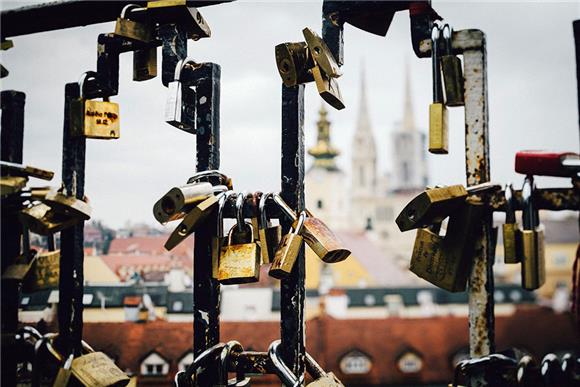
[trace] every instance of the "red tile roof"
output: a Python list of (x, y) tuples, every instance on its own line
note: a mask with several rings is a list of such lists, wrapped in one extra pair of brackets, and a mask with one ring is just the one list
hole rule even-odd
[(193, 256), (189, 257), (179, 256), (179, 257), (164, 255), (150, 255), (111, 254), (100, 257), (107, 266), (123, 280), (127, 279), (128, 272), (166, 272), (175, 267), (183, 268), (186, 272), (191, 274), (193, 269)]
[(193, 255), (193, 237), (189, 237), (169, 252), (163, 247), (169, 236), (167, 235), (161, 235), (159, 236), (145, 236), (113, 239), (109, 249), (109, 254), (137, 254), (166, 255), (192, 257)]
[[(457, 352), (467, 347), (468, 339), (467, 322), (465, 317), (448, 316), (420, 319), (389, 318), (380, 320), (374, 319), (338, 320), (328, 317), (320, 317), (307, 322), (307, 345), (309, 351), (325, 369), (333, 371), (345, 385), (372, 385), (430, 383), (446, 383), (452, 380), (452, 369), (451, 360)], [(164, 321), (156, 321), (143, 324), (129, 323), (85, 323), (84, 338), (94, 347), (107, 353), (117, 359), (121, 368), (138, 372), (140, 361), (144, 356), (154, 350), (170, 361), (170, 375), (140, 380), (158, 385), (170, 385), (177, 363), (192, 347), (192, 323), (172, 323)], [(519, 308), (511, 317), (501, 316), (496, 317), (496, 342), (498, 350), (516, 346), (528, 350), (537, 358), (549, 352), (579, 348), (580, 341), (569, 314), (556, 314), (550, 310), (537, 307)], [(280, 334), (279, 322), (225, 322), (221, 324), (221, 336), (223, 341), (235, 339), (241, 342), (246, 350), (266, 351), (270, 342), (278, 338)], [(369, 356), (373, 365), (369, 373), (364, 375), (344, 375), (340, 369), (340, 361), (345, 354), (355, 349)], [(396, 363), (401, 354), (409, 350), (417, 352), (424, 362), (423, 368), (417, 374), (407, 375), (398, 370)], [(276, 384), (274, 378), (253, 378), (253, 384)]]

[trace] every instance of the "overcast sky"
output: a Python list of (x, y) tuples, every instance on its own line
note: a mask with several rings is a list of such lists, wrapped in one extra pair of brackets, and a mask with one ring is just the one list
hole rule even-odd
[[(480, 28), (487, 34), (489, 109), (492, 180), (504, 183), (512, 180), (518, 187), (523, 179), (513, 172), (513, 156), (518, 149), (542, 149), (578, 151), (579, 137), (572, 20), (580, 18), (580, 8), (576, 2), (461, 3), (434, 1), (433, 6), (455, 29)], [(200, 9), (212, 29), (212, 38), (189, 43), (189, 55), (197, 61), (215, 62), (221, 65), (221, 138), (222, 170), (233, 178), (236, 190), (278, 190), (280, 185), (280, 81), (274, 59), (274, 46), (278, 43), (303, 40), (301, 30), (306, 26), (321, 31), (321, 1), (301, 2), (271, 2), (237, 1), (232, 3)], [(153, 224), (152, 207), (155, 201), (171, 187), (185, 183), (195, 169), (195, 137), (163, 123), (166, 94), (159, 77), (145, 82), (132, 82), (132, 56), (128, 53), (122, 55), (119, 94), (111, 99), (121, 105), (121, 138), (115, 141), (89, 140), (87, 144), (86, 193), (90, 197), (94, 217), (118, 228), (128, 220)], [(416, 124), (425, 133), (428, 123), (428, 106), (431, 100), (431, 69), (429, 60), (416, 58), (411, 49), (408, 12), (399, 12), (395, 17), (386, 38), (371, 35), (347, 25), (345, 29), (345, 64), (339, 81), (346, 108), (341, 111), (330, 110), (333, 142), (343, 151), (338, 163), (348, 172), (350, 165), (350, 150), (358, 109), (361, 66), (365, 64), (370, 113), (379, 156), (379, 172), (383, 174), (391, 167), (390, 133), (401, 118), (405, 62), (409, 62)], [(56, 170), (55, 184), (60, 181), (64, 84), (77, 80), (82, 72), (96, 69), (96, 41), (99, 33), (114, 31), (114, 22), (13, 38), (15, 48), (1, 53), (2, 64), (9, 69), (10, 75), (0, 81), (3, 89), (14, 89), (26, 92), (24, 163)], [(450, 155), (428, 155), (431, 182), (435, 184), (464, 183), (463, 108), (450, 108)], [(307, 146), (312, 145), (316, 137), (315, 123), (321, 100), (310, 83), (306, 93), (305, 129)], [(568, 184), (560, 179), (541, 179), (539, 186)], [(3, 1), (3, 8), (12, 8), (30, 3)]]

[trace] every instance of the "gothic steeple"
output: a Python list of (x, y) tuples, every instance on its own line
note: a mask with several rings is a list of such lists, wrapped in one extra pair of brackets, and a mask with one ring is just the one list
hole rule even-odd
[(404, 102), (404, 109), (403, 114), (402, 129), (408, 131), (413, 131), (416, 129), (415, 126), (413, 109), (412, 100), (412, 95), (410, 79), (410, 75), (408, 59), (405, 64), (405, 79)]
[(322, 103), (319, 113), (319, 119), (317, 122), (318, 135), (317, 136), (317, 144), (308, 150), (308, 153), (315, 158), (313, 168), (323, 168), (329, 170), (338, 170), (335, 159), (340, 153), (339, 149), (334, 148), (330, 139), (330, 123), (327, 119), (327, 111)]

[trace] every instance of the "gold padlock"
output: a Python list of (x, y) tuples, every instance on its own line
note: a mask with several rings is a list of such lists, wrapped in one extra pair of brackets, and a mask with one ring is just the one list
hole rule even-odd
[[(207, 198), (198, 204), (186, 215), (178, 226), (172, 233), (165, 244), (165, 247), (168, 251), (172, 249), (195, 231), (207, 218), (213, 211), (213, 210), (219, 201), (220, 197), (212, 195)], [(226, 189), (226, 186), (218, 186), (213, 189)]]
[(22, 191), (22, 190), (26, 185), (28, 181), (27, 177), (13, 176), (2, 176), (0, 179), (0, 195), (3, 196), (11, 195)]
[(442, 33), (445, 43), (445, 54), (441, 56), (441, 67), (445, 88), (446, 106), (464, 106), (464, 80), (461, 61), (459, 57), (453, 54), (452, 47), (452, 43), (453, 29), (447, 24), (445, 24)]
[(302, 211), (298, 219), (296, 226), (293, 231), (285, 235), (282, 239), (276, 251), (271, 267), (269, 271), (269, 275), (275, 278), (280, 279), (287, 278), (291, 273), (301, 248), (302, 248), (303, 238), (300, 234), (302, 230), (306, 217), (306, 213)]
[(274, 195), (269, 192), (261, 196), (259, 204), (259, 210), (260, 220), (258, 226), (258, 230), (262, 259), (262, 264), (267, 264), (272, 262), (276, 253), (278, 245), (280, 244), (281, 236), (281, 226), (279, 225), (273, 226), (268, 219), (266, 211), (266, 201)]
[(46, 205), (50, 206), (52, 210), (60, 215), (78, 219), (86, 221), (89, 220), (92, 210), (87, 201), (78, 199), (74, 196), (64, 195), (63, 190), (51, 189), (46, 194), (43, 201)]
[(80, 94), (80, 98), (72, 100), (70, 108), (70, 118), (72, 135), (77, 136), (82, 136), (87, 138), (102, 139), (118, 139), (120, 136), (120, 127), (119, 104), (108, 101), (108, 97), (104, 97), (102, 101), (91, 100), (84, 97), (84, 85), (86, 80), (92, 78), (96, 78), (96, 73), (92, 72), (86, 72), (81, 77), (79, 82)]
[(30, 206), (22, 210), (18, 215), (20, 222), (27, 227), (32, 232), (41, 235), (50, 235), (75, 225), (82, 220), (77, 218), (64, 216), (55, 212), (46, 204), (39, 202), (35, 202)]
[(472, 203), (468, 201), (450, 215), (447, 230), (444, 237), (439, 235), (438, 230), (440, 224), (436, 225), (432, 229), (426, 228), (418, 228), (409, 269), (418, 276), (443, 289), (453, 292), (460, 292), (465, 290), (473, 258), (475, 242), (481, 231), (481, 217), (483, 213), (483, 206), (479, 203)]
[[(135, 14), (138, 14), (139, 5), (129, 4), (122, 9), (120, 17), (117, 18), (115, 28), (114, 35), (122, 37), (130, 40), (148, 43), (153, 39), (153, 24), (146, 20), (145, 9), (142, 10), (142, 20), (135, 20)], [(128, 16), (132, 14), (134, 15)]]
[(298, 42), (294, 43), (283, 43), (276, 46), (275, 51), (276, 64), (284, 85), (288, 87), (296, 86), (296, 85), (313, 81), (314, 79), (310, 70), (312, 66), (312, 60), (309, 51), (305, 42)]
[(146, 48), (133, 51), (133, 81), (145, 81), (157, 77), (157, 47), (153, 47), (149, 48)]
[[(254, 231), (250, 223), (244, 221), (242, 212), (245, 195), (239, 192), (236, 202), (237, 222), (229, 231), (227, 245), (222, 247), (218, 264), (218, 281), (223, 284), (238, 284), (255, 282), (259, 281), (261, 254), (259, 245), (254, 242)], [(232, 241), (234, 236), (236, 236), (236, 242)]]
[(302, 32), (314, 63), (321, 68), (322, 72), (331, 78), (336, 78), (342, 75), (339, 67), (332, 53), (322, 38), (311, 29), (309, 28), (304, 28)]
[(327, 103), (333, 107), (338, 110), (344, 109), (345, 107), (340, 90), (338, 83), (334, 78), (328, 76), (322, 72), (319, 66), (316, 66), (311, 69), (317, 89), (319, 94)]
[(152, 19), (161, 24), (177, 24), (184, 28), (188, 37), (194, 40), (198, 40), (202, 38), (206, 38), (211, 36), (211, 29), (201, 14), (196, 8), (187, 6), (187, 0), (157, 0), (147, 2), (147, 7)]
[(47, 170), (32, 166), (15, 163), (4, 161), (0, 161), (1, 176), (8, 176), (33, 177), (49, 181), (53, 178), (55, 172)]
[[(321, 260), (327, 263), (333, 263), (340, 262), (348, 258), (351, 253), (334, 233), (329, 228), (323, 221), (315, 217), (310, 211), (306, 210), (307, 219), (306, 217), (302, 231), (302, 235), (305, 241), (309, 246), (318, 256)], [(293, 227), (296, 227), (298, 218), (295, 213), (280, 196), (279, 194), (274, 194), (274, 200), (288, 217), (294, 221)]]
[(504, 191), (505, 195), (506, 204), (505, 208), (506, 218), (505, 222), (502, 226), (504, 257), (505, 264), (520, 263), (520, 255), (517, 248), (520, 243), (519, 238), (520, 238), (519, 227), (516, 221), (515, 212), (513, 204), (514, 201), (513, 188), (511, 184), (507, 184)]
[(184, 218), (186, 214), (190, 212), (196, 205), (214, 195), (214, 188), (211, 183), (205, 182), (198, 182), (182, 186), (175, 187), (170, 190), (161, 198), (156, 202), (153, 208), (153, 212), (155, 217), (159, 223), (164, 224), (168, 222)]
[(28, 274), (31, 270), (33, 265), (36, 258), (36, 251), (31, 249), (29, 255), (23, 254), (16, 258), (14, 262), (7, 267), (2, 274), (2, 280), (10, 280), (23, 281)]
[(56, 251), (42, 252), (37, 254), (27, 277), (26, 278), (23, 286), (26, 291), (35, 291), (49, 289), (58, 288), (60, 271), (60, 250), (54, 250)]
[(212, 267), (212, 278), (217, 279), (218, 277), (218, 271), (219, 259), (222, 247), (227, 240), (227, 237), (224, 237), (223, 222), (223, 213), (224, 207), (228, 199), (233, 193), (232, 191), (227, 191), (220, 195), (219, 200), (216, 218), (216, 234), (212, 236), (211, 243)]
[(534, 208), (533, 197), (533, 192), (535, 188), (532, 177), (529, 176), (525, 178), (522, 190), (522, 196), (524, 203), (524, 207), (522, 215), (523, 230), (520, 231), (521, 247), (521, 265), (522, 287), (528, 290), (535, 290), (542, 286), (545, 282), (545, 261), (544, 238), (544, 228), (539, 222), (539, 217), (538, 210)]
[(429, 152), (436, 154), (448, 154), (448, 115), (446, 107), (443, 100), (443, 93), (441, 79), (439, 51), (439, 26), (434, 23), (432, 31), (432, 49), (431, 47), (432, 59), (433, 89), (433, 102), (429, 108)]

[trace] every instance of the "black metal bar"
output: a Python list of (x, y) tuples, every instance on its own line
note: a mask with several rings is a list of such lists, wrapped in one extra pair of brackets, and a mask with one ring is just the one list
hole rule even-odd
[(231, 357), (229, 365), (229, 371), (244, 374), (276, 374), (276, 370), (269, 357), (268, 353), (264, 352), (245, 351), (240, 354)]
[[(194, 318), (194, 356), (198, 356), (203, 351), (219, 342), (220, 333), (219, 324), (220, 302), (220, 285), (212, 276), (211, 245), (211, 238), (215, 229), (215, 218), (207, 226), (196, 232), (194, 250), (194, 290), (193, 294)], [(194, 71), (196, 92), (195, 94), (197, 115), (196, 119), (197, 135), (196, 145), (197, 151), (197, 171), (219, 169), (220, 159), (220, 124), (219, 120), (220, 112), (220, 84), (221, 70), (219, 65), (212, 63), (204, 63)], [(198, 381), (199, 386), (212, 385), (207, 375), (200, 377)]]
[[(292, 87), (282, 86), (282, 151), (281, 174), (281, 195), (291, 208), (298, 212), (303, 210), (305, 205), (304, 196), (304, 84)], [(304, 246), (302, 246), (292, 272), (288, 278), (281, 281), (281, 324), (282, 354), (285, 362), (299, 379), (304, 373), (305, 338), (304, 308), (305, 296), (305, 261)], [(292, 222), (287, 219), (282, 219), (281, 224), (284, 232), (288, 232)]]
[[(148, 2), (143, 0), (127, 1), (99, 1), (69, 0), (67, 1), (58, 1), (3, 11), (0, 15), (1, 34), (3, 38), (15, 36), (82, 26), (113, 21), (119, 16), (123, 7), (129, 3), (137, 4), (144, 7)], [(219, 4), (233, 0), (207, 0), (205, 1), (187, 1), (187, 6), (200, 7)]]
[(124, 39), (117, 37), (112, 34), (99, 34), (98, 38), (97, 57), (97, 71), (101, 83), (100, 87), (104, 88), (106, 96), (116, 95), (118, 94), (119, 82), (119, 57), (121, 53)]
[[(569, 210), (578, 211), (580, 208), (580, 187), (574, 188), (560, 188), (538, 189), (534, 191), (534, 204), (537, 209), (542, 210), (558, 211)], [(488, 204), (493, 210), (498, 212), (505, 211), (505, 204), (506, 202), (503, 190), (492, 196)], [(514, 199), (512, 206), (514, 210), (523, 210), (524, 206), (521, 190), (514, 190)]]
[(174, 80), (176, 64), (182, 59), (187, 58), (187, 36), (183, 28), (175, 24), (165, 24), (159, 26), (159, 37), (162, 42), (162, 82), (165, 87), (170, 82)]
[[(22, 163), (23, 157), (23, 141), (24, 119), (25, 93), (13, 90), (1, 91), (1, 104), (2, 114), (1, 118), (0, 155), (3, 161)], [(20, 241), (22, 232), (16, 212), (7, 210), (3, 203), (3, 209), (0, 213), (1, 219), (1, 264), (2, 272), (20, 253)], [(1, 283), (1, 323), (2, 333), (15, 333), (18, 325), (18, 314), (19, 290), (17, 282), (3, 279)], [(5, 348), (1, 353), (2, 370), (1, 375), (1, 385), (16, 385), (16, 359), (11, 352)]]
[(576, 68), (577, 88), (577, 96), (579, 127), (580, 131), (580, 20), (575, 20), (573, 23), (573, 27), (575, 47)]
[(339, 20), (335, 2), (331, 2), (326, 0), (323, 2), (322, 13), (322, 37), (332, 53), (338, 64), (341, 67), (344, 63), (344, 52), (343, 23)]
[[(83, 323), (83, 309), (84, 273), (83, 269), (84, 251), (84, 220), (76, 225), (61, 232), (61, 252), (60, 263), (58, 320), (59, 324), (59, 342), (63, 352), (67, 354), (74, 350), (76, 356), (81, 355), (81, 346)], [(71, 136), (71, 123), (69, 115), (71, 102), (79, 96), (80, 92), (78, 83), (70, 83), (65, 85), (65, 100), (63, 134), (63, 149), (62, 178), (67, 194), (72, 195), (79, 199), (84, 199), (85, 167), (85, 159), (86, 139), (81, 136)]]

